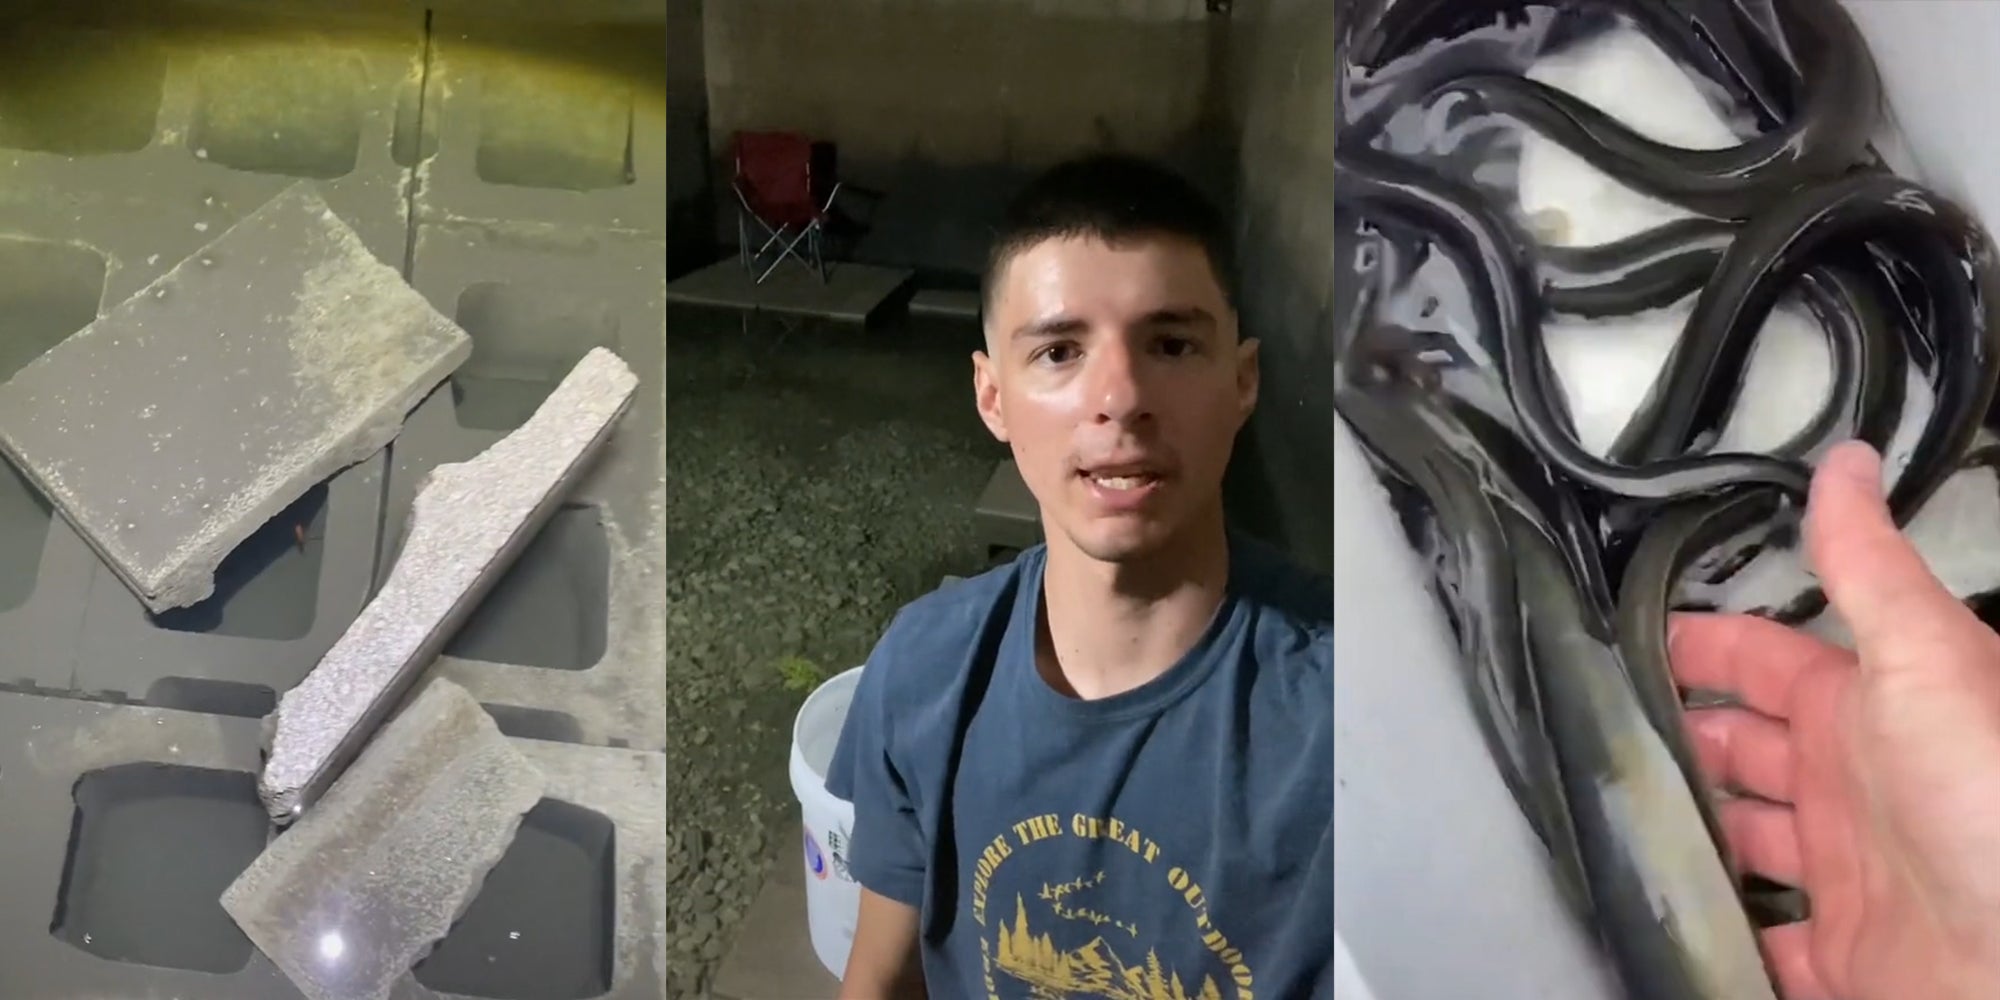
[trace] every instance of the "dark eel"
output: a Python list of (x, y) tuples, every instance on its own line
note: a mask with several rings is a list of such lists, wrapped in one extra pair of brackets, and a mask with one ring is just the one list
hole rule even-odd
[(1741, 390), (1741, 379), (1724, 377), (1742, 371), (1755, 336), (1783, 287), (1814, 253), (1836, 239), (1869, 240), (1893, 246), (1900, 258), (1919, 272), (1930, 295), (1929, 334), (1937, 350), (1934, 409), (1910, 461), (1891, 492), (1890, 504), (1902, 524), (1953, 470), (1984, 420), (2000, 379), (2000, 277), (1987, 236), (1961, 207), (1893, 174), (1869, 172), (1849, 175), (1790, 195), (1747, 223), (1729, 246), (1653, 387), (1608, 456), (1614, 463), (1637, 464), (1684, 454), (1696, 435), (1719, 428)]
[(1462, 75), (1444, 84), (1428, 98), (1431, 103), (1453, 95), (1466, 95), (1480, 108), (1518, 121), (1632, 187), (1701, 214), (1717, 218), (1744, 219), (1759, 213), (1774, 197), (1837, 174), (1860, 162), (1878, 123), (1881, 98), (1878, 73), (1864, 39), (1838, 0), (1792, 0), (1781, 22), (1816, 35), (1817, 45), (1811, 46), (1805, 96), (1797, 113), (1782, 127), (1721, 150), (1686, 149), (1650, 140), (1583, 99), (1524, 77), (1491, 72)]
[[(1590, 894), (1553, 747), (1542, 719), (1505, 539), (1490, 498), (1482, 493), (1464, 455), (1443, 447), (1370, 392), (1337, 390), (1337, 405), (1370, 450), (1390, 455), (1402, 479), (1423, 496), (1435, 526), (1433, 559), (1442, 564), (1433, 585), (1450, 616), (1462, 661), (1466, 664), (1469, 703), (1510, 793), (1550, 856), (1556, 883), (1580, 917), (1590, 917)], [(1437, 370), (1417, 358), (1423, 345), (1414, 332), (1370, 324), (1365, 302), (1360, 311), (1362, 326), (1342, 354), (1357, 383), (1396, 381), (1415, 385), (1427, 393), (1440, 388)]]
[(1783, 497), (1771, 490), (1747, 489), (1670, 505), (1642, 537), (1626, 569), (1615, 612), (1618, 643), (1635, 692), (1648, 717), (1673, 754), (1690, 788), (1696, 791), (1717, 850), (1727, 857), (1727, 846), (1709, 803), (1709, 781), (1700, 771), (1682, 721), (1683, 701), (1668, 664), (1667, 620), (1681, 576), (1701, 555), (1782, 512)]
[(1882, 452), (1889, 445), (1900, 425), (1905, 398), (1906, 357), (1896, 330), (1862, 278), (1845, 267), (1822, 265), (1808, 269), (1800, 278), (1801, 300), (1827, 336), (1833, 360), (1829, 393), (1817, 415), (1794, 438), (1777, 448), (1775, 453), (1804, 461), (1843, 439), (1860, 439)]
[[(1554, 526), (1518, 475), (1552, 483), (1533, 457), (1506, 459), (1508, 432), (1486, 441), (1466, 423), (1477, 418), (1438, 389), (1439, 377), (1410, 375), (1427, 364), (1406, 352), (1398, 359), (1394, 340), (1351, 351), (1336, 376), (1338, 409), (1370, 452), (1429, 502), (1443, 535), (1467, 558), (1455, 618), (1485, 626), (1474, 651), (1508, 663), (1484, 662), (1485, 669), (1521, 669), (1555, 758), (1562, 798), (1567, 801), (1576, 859), (1556, 859), (1580, 864), (1595, 925), (1631, 996), (1644, 1000), (1757, 1000), (1774, 996), (1743, 902), (1722, 859), (1712, 848), (1704, 814), (1631, 687), (1604, 606), (1609, 599), (1578, 580), (1577, 570), (1596, 564), (1587, 531)], [(1579, 513), (1556, 485), (1560, 520), (1573, 521)], [(1511, 711), (1511, 706), (1488, 705), (1486, 712)]]
[(1734, 223), (1704, 218), (1685, 218), (1613, 242), (1594, 246), (1540, 246), (1536, 252), (1541, 266), (1545, 303), (1551, 311), (1590, 318), (1623, 315), (1667, 306), (1698, 290), (1712, 274), (1737, 229)]
[(1372, 148), (1335, 148), (1335, 200), (1365, 214), (1386, 213), (1427, 232), (1460, 264), (1470, 286), (1479, 329), (1492, 332), (1503, 384), (1521, 432), (1534, 449), (1571, 480), (1615, 496), (1644, 500), (1664, 500), (1750, 482), (1774, 485), (1803, 497), (1811, 473), (1800, 462), (1751, 454), (1664, 457), (1636, 467), (1606, 461), (1586, 451), (1573, 435), (1554, 375), (1539, 339), (1539, 302), (1525, 253), (1526, 238), (1514, 230), (1512, 221), (1470, 187)]
[[(1887, 445), (1898, 425), (1903, 399), (1904, 358), (1898, 332), (1860, 279), (1849, 269), (1818, 265), (1807, 270), (1798, 280), (1801, 301), (1827, 335), (1832, 359), (1832, 390), (1806, 428), (1771, 453), (1787, 459), (1804, 459), (1837, 440), (1857, 436), (1879, 449)], [(1544, 303), (1550, 311), (1586, 317), (1621, 316), (1670, 305), (1701, 289), (1713, 275), (1735, 226), (1705, 219), (1683, 219), (1609, 244), (1587, 247), (1541, 247)]]
[[(1336, 15), (1344, 30), (1340, 44), (1348, 56), (1341, 62), (1385, 77), (1348, 88), (1345, 105), (1352, 118), (1345, 122), (1343, 141), (1369, 136), (1398, 106), (1421, 99), (1443, 81), (1440, 71), (1420, 60), (1404, 61), (1426, 42), (1457, 35), (1535, 5), (1531, 0), (1399, 0), (1360, 0)], [(1643, 0), (1585, 0), (1568, 6), (1601, 8), (1623, 15), (1660, 48), (1699, 75), (1723, 87), (1737, 103), (1751, 107), (1766, 130), (1787, 120), (1793, 94), (1802, 86), (1799, 72), (1766, 40), (1732, 0), (1676, 0), (1670, 4)], [(1444, 67), (1442, 73), (1463, 73), (1466, 66)]]

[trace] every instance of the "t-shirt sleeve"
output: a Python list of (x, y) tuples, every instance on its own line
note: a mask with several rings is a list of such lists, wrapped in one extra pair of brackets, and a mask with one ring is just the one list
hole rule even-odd
[(893, 642), (886, 635), (864, 668), (828, 770), (827, 787), (832, 794), (853, 804), (855, 817), (849, 841), (847, 864), (858, 883), (882, 896), (913, 906), (920, 906), (928, 858), (919, 823), (917, 809), (890, 749), (891, 706), (885, 676), (895, 670)]

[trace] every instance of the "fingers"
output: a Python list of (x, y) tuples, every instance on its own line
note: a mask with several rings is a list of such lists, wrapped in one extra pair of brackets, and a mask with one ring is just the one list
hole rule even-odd
[(1669, 621), (1669, 657), (1671, 670), (1680, 686), (1730, 692), (1758, 713), (1780, 720), (1789, 719), (1794, 695), (1805, 676), (1846, 666), (1849, 654), (1811, 636), (1775, 622), (1744, 614), (1676, 614)]
[(1771, 718), (1738, 708), (1692, 709), (1685, 716), (1699, 768), (1719, 787), (1738, 790), (1779, 803), (1792, 803), (1794, 752), (1788, 725)]
[(1831, 604), (1849, 625), (1860, 651), (1887, 638), (1959, 632), (1968, 614), (1924, 563), (1919, 553), (1894, 524), (1883, 496), (1880, 457), (1866, 444), (1850, 440), (1831, 449), (1814, 475), (1804, 524), (1808, 556)]
[(1791, 807), (1749, 798), (1728, 798), (1718, 804), (1717, 815), (1732, 858), (1740, 872), (1753, 873), (1786, 885), (1797, 886), (1803, 882), (1804, 874), (1795, 813)]
[(1811, 957), (1812, 921), (1808, 921), (1764, 929), (1759, 935), (1765, 958), (1780, 994), (1786, 1000), (1834, 1000), (1815, 969)]

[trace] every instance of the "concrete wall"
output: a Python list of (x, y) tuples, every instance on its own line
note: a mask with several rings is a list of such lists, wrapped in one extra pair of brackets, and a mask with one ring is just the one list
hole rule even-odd
[(1271, 537), (1309, 565), (1330, 567), (1333, 553), (1332, 378), (1334, 63), (1332, 0), (1253, 0), (1236, 4), (1230, 27), (1230, 94), (1237, 127), (1238, 269), (1243, 288), (1242, 319), (1246, 333), (1262, 340), (1263, 389), (1258, 413), (1240, 443), (1230, 482), (1232, 516), (1248, 530)]
[[(726, 196), (728, 137), (737, 129), (794, 129), (838, 143), (844, 178), (886, 194), (874, 207), (871, 231), (853, 255), (861, 260), (970, 272), (982, 267), (990, 223), (1014, 187), (1035, 169), (1082, 149), (1104, 146), (1161, 156), (1223, 188), (1228, 178), (1211, 163), (1218, 141), (1226, 147), (1225, 103), (1216, 83), (1205, 0), (710, 0), (704, 20), (711, 145), (722, 195)], [(733, 214), (718, 220), (733, 240)]]
[[(669, 280), (690, 269), (704, 265), (713, 258), (713, 187), (709, 181), (708, 102), (703, 39), (704, 0), (666, 0), (667, 74), (667, 276)], [(708, 6), (727, 6), (730, 0), (711, 1)]]

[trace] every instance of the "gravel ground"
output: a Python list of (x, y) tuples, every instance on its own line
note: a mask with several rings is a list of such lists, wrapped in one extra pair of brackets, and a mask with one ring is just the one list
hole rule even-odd
[(797, 810), (786, 772), (790, 721), (803, 696), (784, 686), (777, 664), (784, 657), (804, 657), (830, 675), (862, 662), (894, 611), (950, 574), (981, 569), (984, 549), (972, 533), (971, 507), (1003, 451), (972, 412), (968, 354), (978, 343), (976, 325), (931, 323), (875, 332), (809, 325), (787, 332), (766, 320), (745, 333), (735, 315), (690, 311), (668, 316), (668, 735), (670, 826), (669, 886), (694, 873), (690, 891), (670, 901), (669, 981), (675, 996), (698, 995), (732, 940), (735, 926), (761, 885), (775, 838), (796, 838)]

